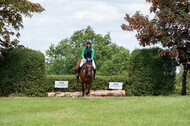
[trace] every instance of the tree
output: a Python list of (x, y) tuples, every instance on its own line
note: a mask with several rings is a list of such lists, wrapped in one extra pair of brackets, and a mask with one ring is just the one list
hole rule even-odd
[[(49, 48), (46, 52), (47, 57), (48, 56), (46, 60), (46, 72), (49, 74), (59, 74), (57, 75), (64, 74), (70, 74), (72, 67), (69, 66), (72, 64), (74, 64), (75, 61), (72, 61), (75, 59), (74, 52), (72, 56), (72, 51), (74, 51), (72, 48), (73, 47), (69, 44), (70, 42), (68, 41), (70, 41), (69, 39), (65, 39), (61, 41), (60, 41), (58, 45), (56, 46), (52, 44), (51, 44)], [(75, 52), (76, 51), (78, 50), (75, 50)]]
[[(180, 70), (178, 74), (176, 75), (176, 79), (175, 92), (176, 94), (180, 94), (180, 90), (182, 89), (182, 81), (183, 67), (184, 66), (180, 65)], [(188, 73), (187, 76), (187, 81), (186, 88), (187, 94), (190, 94), (190, 73)]]
[(140, 43), (143, 47), (151, 45), (159, 44), (166, 48), (166, 49), (158, 52), (160, 56), (168, 55), (172, 58), (177, 60), (176, 65), (182, 64), (183, 66), (182, 89), (181, 93), (182, 95), (186, 95), (186, 83), (187, 73), (190, 68), (190, 35), (189, 37), (190, 31), (190, 19), (189, 12), (190, 8), (188, 0), (171, 0), (167, 1), (163, 0), (145, 0), (153, 5), (150, 8), (150, 13), (155, 13), (155, 17), (151, 20), (147, 17), (149, 16), (144, 16), (137, 11), (136, 14), (130, 17), (127, 13), (125, 18), (124, 18), (129, 24), (126, 25), (124, 24), (121, 26), (123, 30), (131, 31), (136, 30), (137, 32), (136, 36)]
[(19, 41), (16, 39), (12, 40), (11, 37), (12, 36), (16, 36), (16, 38), (19, 38), (20, 35), (19, 30), (24, 27), (23, 24), (23, 15), (27, 17), (32, 17), (32, 13), (36, 12), (39, 13), (43, 11), (44, 11), (44, 9), (40, 4), (36, 4), (28, 1), (29, 0), (1, 0), (0, 3), (0, 36), (1, 34), (0, 40), (0, 44), (5, 47), (8, 48), (12, 47), (16, 47)]
[(99, 71), (100, 71), (99, 74), (102, 75), (122, 75), (120, 74), (124, 75), (128, 74), (129, 63), (130, 59), (130, 55), (129, 50), (124, 48), (125, 47), (118, 47), (118, 50), (116, 54), (112, 55), (112, 56), (110, 60), (106, 60), (100, 68)]
[[(111, 38), (109, 33), (104, 36), (100, 35), (101, 34), (96, 34), (90, 26), (89, 25), (86, 29), (78, 30), (80, 31), (75, 31), (71, 37), (69, 38), (64, 39), (57, 44), (59, 45), (54, 45), (52, 44), (46, 52), (47, 57), (46, 62), (46, 70), (47, 74), (74, 74), (74, 71), (75, 67), (81, 56), (83, 48), (86, 46), (86, 42), (88, 39), (92, 40), (95, 53), (94, 54), (94, 59), (96, 64), (97, 72), (101, 74), (104, 71), (100, 71), (104, 68), (101, 68), (106, 62), (111, 61), (114, 56), (115, 58), (113, 59), (119, 59), (119, 55), (120, 53), (123, 59), (128, 58), (129, 54), (129, 51), (123, 48), (118, 46), (111, 41)], [(108, 69), (107, 73), (112, 74), (113, 74), (113, 69)], [(118, 65), (120, 61), (115, 61), (113, 62), (117, 62)], [(126, 68), (121, 66), (122, 70)], [(116, 54), (119, 53), (118, 55)]]

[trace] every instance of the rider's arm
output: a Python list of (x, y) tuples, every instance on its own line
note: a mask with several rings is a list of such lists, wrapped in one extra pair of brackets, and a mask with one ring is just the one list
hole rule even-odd
[(85, 49), (84, 47), (82, 54), (82, 59), (84, 59)]
[(92, 49), (91, 59), (93, 60), (94, 53), (94, 49)]

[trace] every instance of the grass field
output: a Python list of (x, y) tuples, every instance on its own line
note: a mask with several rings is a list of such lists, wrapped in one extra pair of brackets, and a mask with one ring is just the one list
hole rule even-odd
[(190, 126), (190, 96), (170, 96), (166, 97), (161, 96), (157, 97), (136, 97), (114, 98), (46, 98), (0, 98), (0, 125), (11, 126), (69, 126), (73, 125), (82, 126)]

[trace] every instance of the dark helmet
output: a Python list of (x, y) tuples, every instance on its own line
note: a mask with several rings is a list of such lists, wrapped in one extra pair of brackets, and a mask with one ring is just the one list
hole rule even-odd
[(92, 41), (91, 40), (87, 40), (87, 43), (85, 44), (91, 44), (92, 46)]

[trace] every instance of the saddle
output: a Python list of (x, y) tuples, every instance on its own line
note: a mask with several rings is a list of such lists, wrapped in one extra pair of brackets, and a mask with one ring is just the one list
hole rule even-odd
[(82, 71), (88, 63), (90, 66), (92, 64), (92, 60), (89, 58), (88, 57), (86, 63), (84, 63), (81, 69)]
[(92, 63), (92, 59), (88, 58), (87, 57), (87, 62), (84, 64), (88, 64), (91, 65)]
[[(84, 69), (87, 64), (91, 64), (90, 65), (92, 64), (92, 60), (89, 58), (87, 58), (87, 62), (83, 64), (82, 69), (81, 67), (80, 71)], [(79, 69), (80, 62), (82, 61), (82, 57), (78, 62), (75, 68), (75, 72), (76, 74)]]

